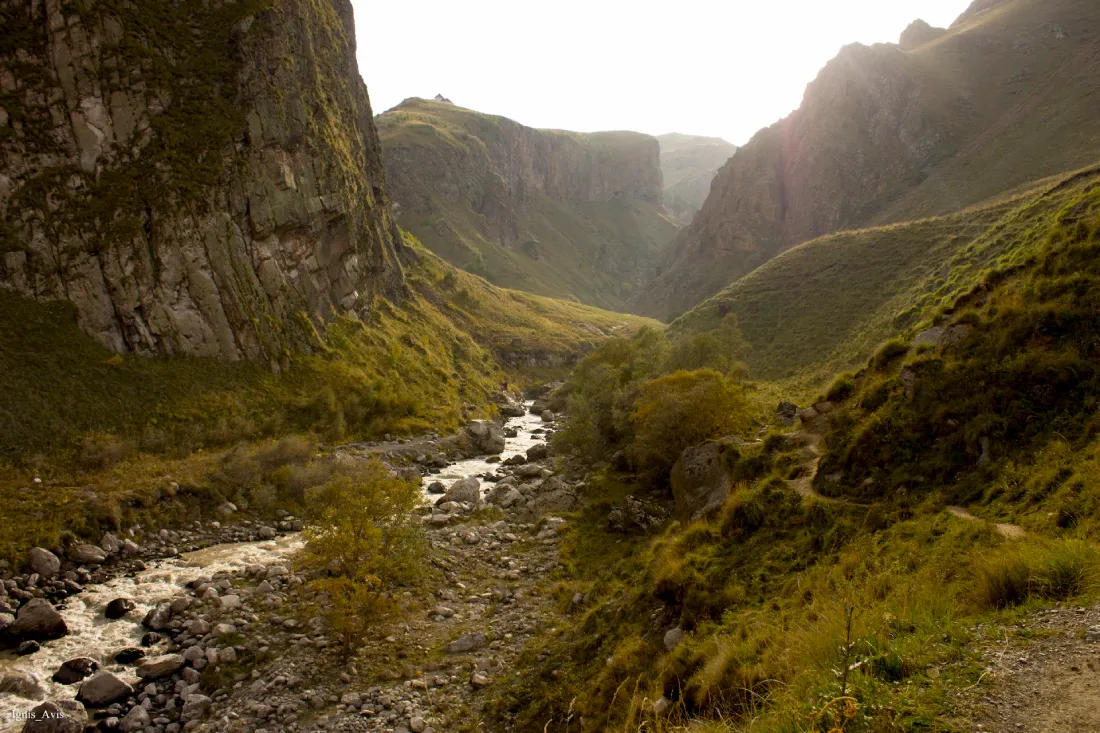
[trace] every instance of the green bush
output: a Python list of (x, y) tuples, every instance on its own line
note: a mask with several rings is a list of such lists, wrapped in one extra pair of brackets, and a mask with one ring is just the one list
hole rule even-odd
[(875, 369), (880, 371), (886, 368), (897, 359), (905, 355), (909, 350), (909, 345), (905, 340), (896, 338), (883, 343), (875, 352), (870, 361), (870, 366)]
[(850, 373), (844, 373), (837, 376), (829, 387), (826, 393), (826, 400), (834, 402), (840, 402), (848, 398), (855, 391), (855, 377)]

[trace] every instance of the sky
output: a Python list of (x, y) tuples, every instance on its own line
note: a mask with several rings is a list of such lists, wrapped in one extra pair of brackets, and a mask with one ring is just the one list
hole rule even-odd
[(352, 0), (356, 17), (358, 63), (376, 115), (408, 97), (433, 97), (439, 92), (461, 106), (508, 117), (529, 126), (580, 131), (633, 130), (656, 135), (671, 132), (722, 137), (738, 145), (798, 107), (806, 87), (823, 65), (848, 43), (895, 42), (911, 20), (921, 18), (935, 26), (946, 27), (971, 4), (969, 0), (664, 0), (411, 0)]

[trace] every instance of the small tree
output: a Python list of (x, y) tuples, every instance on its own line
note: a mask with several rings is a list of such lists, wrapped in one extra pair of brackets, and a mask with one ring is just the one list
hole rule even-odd
[(711, 368), (692, 371), (677, 371), (670, 375), (649, 381), (641, 386), (631, 414), (635, 436), (629, 451), (638, 467), (657, 473), (667, 473), (684, 449), (709, 439), (731, 433), (743, 428), (747, 420), (748, 404), (741, 387)]
[(305, 547), (300, 560), (308, 568), (322, 571), (330, 576), (314, 582), (314, 587), (328, 597), (322, 612), (329, 624), (343, 639), (345, 652), (350, 652), (369, 627), (391, 610), (390, 594), (395, 586), (418, 580), (422, 571), (424, 536), (410, 514), (420, 501), (420, 492), (416, 483), (396, 477), (376, 458), (344, 472), (326, 483), (309, 490), (307, 497), (311, 518), (304, 531)]

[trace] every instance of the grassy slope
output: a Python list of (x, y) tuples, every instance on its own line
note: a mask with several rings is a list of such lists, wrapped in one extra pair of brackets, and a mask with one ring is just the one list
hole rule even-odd
[(751, 351), (745, 357), (753, 378), (781, 382), (793, 394), (806, 396), (822, 387), (834, 374), (864, 362), (878, 344), (894, 336), (921, 327), (939, 308), (983, 278), (988, 268), (1026, 255), (1033, 243), (1026, 238), (1039, 213), (1055, 211), (1100, 178), (1100, 170), (1094, 169), (1082, 174), (1048, 181), (1037, 189), (1017, 197), (991, 202), (957, 214), (865, 230), (833, 234), (801, 245), (778, 256), (673, 322), (672, 333), (708, 331), (718, 327), (723, 310), (736, 314)]
[[(400, 217), (401, 224), (452, 265), (483, 276), (496, 285), (557, 298), (571, 299), (605, 308), (618, 309), (634, 294), (634, 285), (619, 272), (644, 270), (673, 238), (678, 227), (654, 204), (622, 196), (606, 202), (559, 202), (534, 190), (527, 192), (523, 210), (516, 212), (521, 241), (514, 247), (505, 246), (486, 233), (484, 218), (465, 201), (455, 202), (433, 194), (428, 182), (421, 192), (430, 199), (425, 211), (405, 211)], [(497, 133), (498, 118), (451, 105), (420, 101), (381, 115), (377, 121), (384, 148), (425, 148), (439, 150), (441, 168), (452, 155), (463, 156)], [(627, 132), (578, 133), (541, 129), (539, 134), (573, 138), (606, 156), (636, 145), (639, 135)], [(433, 171), (419, 171), (419, 176), (433, 176)], [(537, 241), (533, 248), (525, 245), (531, 238)]]
[[(591, 478), (586, 488), (594, 503), (573, 521), (563, 548), (565, 569), (550, 582), (564, 621), (522, 660), (529, 672), (497, 689), (495, 712), (516, 719), (518, 729), (572, 730), (559, 722), (573, 714), (609, 731), (700, 731), (824, 731), (838, 724), (848, 733), (967, 730), (989, 678), (981, 651), (1001, 649), (1019, 617), (1055, 601), (1090, 603), (1100, 598), (1098, 423), (1100, 384), (1096, 363), (1100, 331), (1100, 180), (1088, 172), (1001, 218), (1002, 257), (937, 317), (943, 326), (966, 324), (972, 329), (955, 347), (910, 352), (906, 343), (853, 378), (831, 418), (827, 453), (816, 478), (818, 491), (855, 500), (846, 503), (799, 496), (786, 480), (806, 457), (780, 435), (741, 449), (743, 455), (767, 457), (763, 476), (740, 484), (714, 519), (669, 525), (653, 536), (608, 533), (607, 512), (627, 495), (646, 495), (636, 478), (605, 472)], [(985, 520), (1014, 520), (1027, 531), (1023, 538), (1005, 539), (990, 523), (961, 521), (944, 510), (951, 502), (965, 502)], [(843, 695), (851, 697), (851, 716), (842, 721), (829, 715), (830, 703)], [(663, 635), (675, 626), (687, 631), (686, 639), (670, 652)], [(981, 436), (992, 438), (991, 461), (977, 462)], [(672, 702), (668, 712), (655, 716), (652, 703), (663, 696)], [(913, 393), (906, 392), (903, 368), (916, 374)], [(844, 687), (836, 671), (850, 667)]]
[[(478, 277), (456, 271), (422, 248), (418, 263), (409, 269), (410, 298), (401, 305), (380, 301), (369, 324), (345, 319), (327, 325), (326, 346), (313, 354), (295, 356), (278, 377), (260, 365), (189, 358), (147, 358), (113, 355), (80, 331), (69, 304), (31, 302), (0, 288), (0, 497), (0, 555), (33, 541), (56, 543), (61, 528), (69, 527), (93, 537), (112, 524), (97, 523), (96, 512), (117, 516), (121, 506), (138, 511), (153, 505), (169, 479), (196, 487), (196, 501), (208, 511), (215, 506), (204, 486), (217, 463), (211, 454), (242, 440), (266, 440), (287, 434), (311, 431), (327, 442), (457, 427), (465, 404), (481, 405), (506, 376), (514, 382), (529, 379), (504, 361), (512, 352), (548, 354), (566, 363), (610, 335), (653, 322), (494, 287)], [(90, 461), (84, 445), (121, 454), (122, 465), (103, 468)], [(101, 495), (92, 503), (80, 498), (82, 487), (92, 486)], [(32, 473), (44, 479), (43, 487), (27, 491)]]

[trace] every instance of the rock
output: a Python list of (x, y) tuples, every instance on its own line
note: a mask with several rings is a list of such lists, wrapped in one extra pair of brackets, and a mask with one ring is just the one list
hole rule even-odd
[(487, 636), (483, 633), (478, 632), (465, 635), (451, 642), (445, 647), (445, 651), (449, 653), (463, 653), (475, 651), (485, 648), (488, 644)]
[(191, 621), (186, 626), (187, 632), (193, 636), (200, 638), (211, 632), (211, 624), (205, 619), (199, 618)]
[(191, 694), (184, 697), (184, 704), (181, 710), (181, 720), (196, 720), (201, 717), (211, 705), (211, 698), (200, 694)]
[(148, 612), (142, 621), (142, 625), (152, 630), (157, 631), (163, 630), (169, 627), (172, 615), (171, 605), (167, 601), (159, 604)]
[(425, 720), (419, 716), (415, 716), (409, 719), (409, 730), (413, 733), (423, 733), (427, 727)]
[(824, 402), (815, 403), (813, 407), (820, 415), (827, 415), (835, 410), (835, 405), (830, 401), (822, 401)]
[(441, 495), (446, 493), (446, 487), (441, 481), (432, 481), (427, 487), (427, 493), (434, 495)]
[(480, 502), (481, 498), (479, 481), (473, 477), (468, 477), (455, 482), (436, 503), (437, 506), (449, 501), (476, 504)]
[(926, 346), (936, 346), (939, 342), (944, 332), (943, 327), (933, 327), (920, 332), (914, 339), (911, 345), (911, 349), (915, 350), (919, 347)]
[(74, 563), (81, 564), (92, 565), (101, 564), (105, 561), (107, 556), (103, 549), (94, 545), (86, 543), (82, 543), (76, 545), (67, 552), (68, 556)]
[(15, 621), (10, 625), (7, 632), (12, 638), (20, 641), (33, 640), (37, 641), (55, 639), (68, 634), (68, 629), (62, 617), (47, 600), (39, 598), (33, 598), (22, 606), (18, 611)]
[(687, 521), (716, 512), (724, 505), (732, 486), (732, 482), (723, 460), (723, 445), (714, 441), (707, 442), (685, 449), (674, 465), (670, 476), (677, 515), (681, 521)]
[(15, 617), (13, 614), (8, 613), (0, 613), (0, 634), (2, 634), (14, 623)]
[(482, 689), (490, 684), (490, 680), (486, 675), (476, 670), (471, 676), (470, 681), (470, 685), (475, 689)]
[(1091, 643), (1100, 643), (1100, 625), (1095, 625), (1088, 628), (1085, 633), (1085, 641)]
[(114, 656), (114, 662), (121, 664), (130, 664), (139, 660), (145, 657), (145, 650), (135, 647), (127, 647), (117, 652)]
[(46, 692), (45, 688), (36, 676), (27, 672), (15, 671), (6, 674), (0, 678), (0, 693), (7, 693), (27, 699), (36, 700), (44, 700)]
[(672, 651), (682, 642), (685, 636), (685, 632), (679, 627), (675, 627), (666, 632), (663, 639), (663, 643), (666, 651)]
[(17, 655), (22, 656), (26, 656), (37, 653), (41, 649), (41, 645), (36, 641), (32, 640), (28, 640), (20, 643), (17, 648)]
[(241, 603), (240, 595), (225, 595), (215, 600), (214, 605), (223, 610), (233, 610), (240, 607)]
[(263, 526), (258, 530), (257, 534), (261, 540), (270, 540), (275, 538), (277, 533), (274, 529), (268, 526)]
[(779, 403), (776, 412), (777, 417), (781, 423), (789, 427), (794, 425), (799, 409), (796, 405), (790, 402), (784, 401)]
[(439, 605), (431, 609), (430, 615), (435, 616), (440, 616), (444, 618), (452, 618), (455, 614), (454, 610), (445, 606)]
[(184, 666), (185, 660), (183, 656), (179, 654), (167, 654), (145, 660), (138, 668), (137, 672), (138, 676), (144, 679), (151, 679), (161, 677), (168, 676), (174, 673)]
[(495, 423), (483, 420), (475, 420), (467, 424), (464, 430), (474, 447), (481, 454), (499, 454), (505, 449), (505, 440), (503, 429)]
[(106, 707), (134, 694), (133, 688), (113, 673), (106, 671), (100, 671), (82, 683), (76, 699), (90, 707)]
[(939, 345), (944, 348), (957, 345), (963, 341), (969, 335), (972, 330), (972, 326), (965, 324), (961, 324), (950, 327), (946, 330), (939, 341)]
[(549, 423), (555, 421), (555, 414), (550, 410), (548, 409), (541, 412), (540, 417), (543, 422)]
[(37, 547), (30, 550), (28, 557), (28, 563), (33, 572), (37, 573), (44, 579), (52, 579), (60, 571), (61, 563), (58, 557), (53, 553), (43, 548)]
[(200, 645), (196, 644), (188, 647), (182, 652), (182, 656), (184, 657), (185, 661), (193, 664), (199, 660), (204, 658), (205, 654), (204, 650)]
[(536, 464), (528, 464), (517, 467), (514, 471), (514, 475), (519, 478), (535, 478), (541, 476), (542, 467)]
[(43, 703), (31, 710), (22, 729), (23, 733), (81, 733), (87, 721), (87, 714), (81, 704), (72, 700), (57, 700)]
[(59, 684), (68, 685), (78, 682), (90, 676), (99, 669), (99, 665), (96, 660), (86, 657), (78, 657), (64, 662), (58, 670), (53, 674), (52, 679)]
[(613, 531), (627, 533), (642, 533), (663, 522), (667, 517), (667, 512), (660, 507), (646, 503), (631, 496), (626, 496), (623, 505), (613, 507), (608, 514), (608, 527)]
[(110, 555), (114, 555), (119, 554), (122, 550), (122, 542), (113, 533), (105, 533), (100, 541), (100, 546), (104, 551)]
[(107, 619), (118, 619), (123, 617), (135, 609), (137, 604), (132, 600), (127, 598), (117, 598), (108, 603), (105, 610), (105, 615)]
[(489, 493), (486, 498), (487, 503), (505, 508), (509, 508), (518, 504), (522, 504), (526, 501), (524, 496), (520, 492), (510, 485), (497, 485)]
[(163, 639), (162, 635), (156, 632), (148, 632), (142, 636), (141, 643), (143, 647), (150, 647), (155, 645)]
[(255, 593), (259, 595), (265, 595), (269, 594), (274, 591), (274, 587), (266, 579), (256, 586)]
[(122, 553), (125, 555), (137, 555), (140, 551), (140, 546), (128, 539), (124, 539), (122, 542)]
[(514, 403), (499, 405), (499, 411), (502, 416), (513, 418), (523, 417), (526, 413), (526, 409), (521, 405)]
[(45, 702), (37, 706), (32, 710), (23, 727), (23, 733), (81, 733), (87, 720), (87, 715), (82, 705), (72, 700), (64, 700), (53, 702)]
[(216, 508), (217, 513), (223, 516), (228, 516), (237, 512), (237, 506), (231, 502), (225, 502)]
[(534, 461), (543, 460), (547, 458), (549, 454), (549, 448), (544, 442), (536, 445), (529, 447), (526, 452), (527, 461)]
[(527, 508), (537, 516), (571, 511), (578, 507), (579, 501), (575, 492), (571, 489), (562, 488), (540, 494), (527, 502)]
[(119, 722), (118, 730), (122, 733), (133, 733), (136, 731), (141, 731), (152, 723), (151, 719), (146, 709), (140, 705), (136, 705)]

